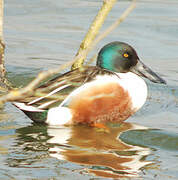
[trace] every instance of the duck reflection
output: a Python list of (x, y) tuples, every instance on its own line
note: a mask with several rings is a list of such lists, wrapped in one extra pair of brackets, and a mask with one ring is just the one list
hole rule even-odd
[(150, 155), (150, 149), (142, 147), (130, 145), (123, 142), (119, 137), (121, 133), (129, 130), (144, 129), (146, 128), (134, 124), (128, 123), (123, 123), (119, 125), (113, 124), (108, 124), (108, 128), (109, 132), (103, 130), (80, 125), (71, 127), (65, 127), (57, 129), (55, 128), (48, 128), (47, 130), (48, 136), (52, 137), (46, 142), (52, 145), (50, 147), (48, 150), (51, 156), (57, 158), (61, 160), (65, 160), (83, 165), (86, 165), (85, 170), (86, 172), (94, 174), (98, 176), (114, 178), (129, 177), (138, 176), (139, 170), (146, 165), (152, 163), (145, 160), (146, 156)]

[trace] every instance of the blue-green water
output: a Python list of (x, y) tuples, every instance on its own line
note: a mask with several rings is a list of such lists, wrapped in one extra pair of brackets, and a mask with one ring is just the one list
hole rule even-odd
[[(117, 40), (126, 42), (132, 45), (136, 49), (141, 60), (158, 72), (167, 80), (167, 86), (159, 85), (148, 82), (149, 90), (149, 96), (145, 106), (125, 123), (117, 126), (110, 124), (109, 127), (110, 133), (83, 126), (67, 127), (58, 129), (54, 129), (34, 124), (22, 113), (9, 103), (5, 104), (4, 108), (0, 112), (0, 179), (89, 179), (103, 179), (114, 178), (126, 179), (130, 177), (133, 179), (178, 179), (178, 69), (178, 1), (174, 0), (141, 0), (137, 2), (137, 7), (122, 24), (107, 37), (98, 44), (96, 49), (90, 55), (95, 53), (106, 43)], [(71, 60), (74, 56), (90, 24), (102, 3), (100, 0), (65, 0), (56, 1), (43, 0), (29, 1), (26, 0), (16, 1), (5, 0), (5, 8), (4, 37), (6, 45), (6, 51), (5, 58), (8, 76), (12, 83), (18, 87), (28, 83), (32, 79), (42, 70), (52, 68)], [(130, 1), (119, 1), (114, 7), (107, 19), (102, 30), (107, 27), (115, 20), (119, 17), (124, 10), (129, 5)]]

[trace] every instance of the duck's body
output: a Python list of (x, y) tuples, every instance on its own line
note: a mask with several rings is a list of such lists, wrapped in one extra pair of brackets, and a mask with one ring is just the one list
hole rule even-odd
[[(35, 122), (45, 122), (51, 125), (59, 125), (80, 123), (91, 124), (89, 125), (108, 122), (121, 122), (125, 120), (143, 106), (146, 100), (147, 94), (147, 88), (146, 84), (142, 78), (135, 74), (135, 67), (142, 69), (146, 67), (146, 75), (141, 72), (136, 72), (150, 79), (155, 82), (164, 83), (166, 82), (160, 78), (143, 64), (138, 63), (138, 57), (134, 49), (130, 46), (124, 43), (118, 42), (113, 42), (103, 47), (98, 56), (97, 66), (84, 67), (68, 72), (53, 79), (38, 88), (37, 91), (45, 93), (45, 96), (39, 97), (32, 96), (21, 102), (17, 102), (13, 103)], [(150, 78), (147, 74), (151, 72)], [(45, 87), (49, 87), (46, 92)]]

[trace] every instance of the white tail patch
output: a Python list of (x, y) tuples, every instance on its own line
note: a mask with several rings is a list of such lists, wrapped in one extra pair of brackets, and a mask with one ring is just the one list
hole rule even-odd
[(60, 125), (71, 124), (72, 122), (72, 113), (70, 109), (66, 107), (54, 107), (56, 108), (51, 108), (48, 112), (46, 123), (49, 125)]

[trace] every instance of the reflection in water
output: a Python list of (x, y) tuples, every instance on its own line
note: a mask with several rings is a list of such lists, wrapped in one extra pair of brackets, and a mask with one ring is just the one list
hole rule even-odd
[[(104, 130), (81, 125), (67, 127), (55, 128), (44, 126), (35, 125), (17, 129), (16, 132), (17, 136), (14, 145), (9, 150), (9, 154), (6, 163), (9, 167), (18, 168), (29, 168), (34, 170), (33, 168), (41, 170), (54, 168), (57, 169), (61, 167), (61, 162), (63, 165), (63, 160), (78, 164), (82, 169), (78, 172), (93, 174), (97, 176), (104, 177), (118, 178), (123, 177), (137, 177), (140, 169), (151, 162), (146, 161), (146, 157), (150, 154), (150, 149), (137, 145), (131, 145), (127, 144), (120, 139), (120, 134), (130, 130), (138, 130), (142, 129), (144, 131), (148, 129), (131, 123), (124, 123), (122, 124), (108, 124), (108, 128), (109, 132), (104, 131)], [(66, 163), (66, 167), (71, 166)], [(40, 173), (37, 175), (41, 175), (44, 173)], [(53, 162), (59, 162), (56, 164)], [(60, 173), (56, 176), (60, 176)]]
[[(93, 174), (97, 176), (104, 177), (118, 178), (123, 177), (136, 177), (141, 176), (144, 178), (146, 172), (151, 173), (152, 177), (157, 176), (163, 172), (166, 174), (177, 169), (178, 134), (177, 133), (153, 129), (149, 129), (130, 123), (124, 123), (122, 124), (112, 124), (108, 125), (109, 133), (103, 130), (81, 125), (68, 127), (54, 128), (41, 125), (32, 125), (17, 129), (16, 132), (12, 131), (0, 131), (2, 136), (4, 132), (8, 136), (1, 137), (0, 157), (5, 162), (6, 166), (0, 167), (0, 171), (9, 169), (10, 174), (14, 176), (13, 172), (24, 170), (23, 176), (27, 177), (33, 172), (34, 178), (39, 177), (44, 180), (47, 173), (50, 178), (67, 176), (68, 179), (75, 174), (79, 176), (84, 173)], [(168, 155), (172, 157), (171, 162), (172, 164), (166, 172), (163, 167), (167, 165), (167, 157)], [(10, 145), (6, 142), (15, 134), (16, 135)], [(154, 162), (155, 168), (153, 165), (149, 166), (144, 166), (151, 163)], [(147, 162), (148, 158), (152, 162)], [(165, 158), (165, 161), (160, 160)]]
[(125, 143), (119, 139), (119, 135), (123, 132), (130, 130), (144, 128), (130, 123), (124, 123), (120, 125), (108, 125), (110, 133), (93, 128), (84, 126), (65, 127), (60, 129), (50, 128), (47, 129), (48, 136), (52, 136), (47, 142), (52, 145), (49, 149), (50, 156), (55, 157), (61, 160), (65, 160), (84, 165), (88, 165), (86, 171), (94, 174), (98, 176), (107, 177), (117, 178), (122, 177), (128, 177), (137, 176), (140, 168), (146, 165), (152, 163), (144, 160), (146, 156), (150, 154), (149, 148), (145, 148), (137, 146), (133, 146)]

